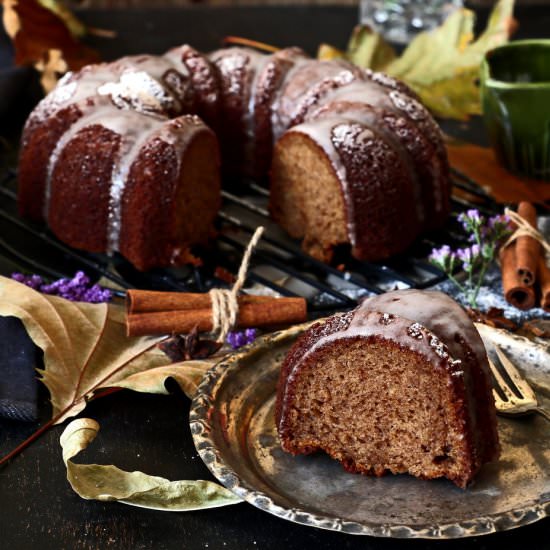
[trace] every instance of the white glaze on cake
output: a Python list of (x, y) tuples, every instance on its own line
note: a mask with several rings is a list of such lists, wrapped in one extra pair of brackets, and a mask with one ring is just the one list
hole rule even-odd
[[(380, 73), (370, 73), (371, 79), (366, 81), (354, 81), (344, 87), (331, 90), (321, 103), (320, 109), (312, 111), (307, 115), (316, 118), (323, 112), (323, 106), (338, 103), (365, 104), (381, 110), (385, 110), (393, 113), (398, 117), (404, 117), (413, 122), (416, 128), (423, 132), (424, 137), (430, 142), (441, 158), (442, 152), (442, 139), (441, 132), (424, 106), (412, 97), (407, 95), (400, 90), (404, 88), (389, 77)], [(439, 180), (436, 185), (432, 186), (434, 208), (438, 213), (444, 211), (446, 207)], [(441, 177), (440, 171), (444, 168), (438, 164), (435, 168), (437, 178)], [(418, 198), (420, 191), (418, 184), (415, 189)], [(377, 126), (384, 127), (384, 123)], [(415, 169), (410, 171), (415, 174)], [(409, 139), (405, 135), (403, 139)], [(416, 203), (421, 204), (420, 199)]]
[(144, 71), (122, 73), (117, 81), (103, 84), (97, 88), (97, 94), (104, 96), (108, 96), (117, 108), (135, 111), (143, 114), (164, 115), (168, 112), (181, 112), (182, 106), (178, 99), (168, 91), (167, 87)]
[(321, 109), (311, 114), (309, 118), (312, 121), (324, 117), (340, 116), (352, 122), (358, 122), (364, 126), (378, 133), (386, 142), (390, 144), (392, 149), (399, 157), (401, 162), (406, 168), (414, 185), (413, 189), (415, 198), (414, 205), (418, 219), (423, 222), (426, 216), (422, 196), (421, 182), (420, 182), (413, 162), (411, 156), (393, 132), (389, 130), (382, 120), (379, 112), (369, 104), (354, 103), (346, 102), (339, 104), (330, 103), (325, 110)]
[(273, 103), (272, 110), (272, 124), (274, 141), (278, 140), (287, 129), (294, 124), (307, 120), (306, 113), (323, 98), (329, 95), (331, 90), (346, 87), (356, 80), (362, 78), (362, 71), (352, 64), (342, 60), (324, 61), (318, 61), (299, 57), (294, 60), (294, 65), (287, 73)]
[(382, 311), (405, 317), (413, 317), (415, 321), (426, 327), (448, 345), (455, 357), (460, 357), (463, 352), (463, 346), (455, 340), (459, 337), (466, 341), (481, 365), (487, 365), (486, 351), (480, 336), (465, 312), (454, 300), (442, 292), (434, 291), (422, 291), (414, 289), (408, 289), (384, 294), (367, 299), (361, 304), (361, 309)]
[[(415, 192), (414, 172), (410, 171), (410, 160), (399, 144), (395, 145), (394, 140), (389, 141), (385, 139), (374, 119), (366, 116), (361, 119), (356, 117), (327, 112), (325, 117), (300, 124), (287, 131), (288, 134), (298, 133), (307, 136), (323, 151), (330, 162), (342, 190), (346, 212), (347, 236), (352, 247), (366, 247), (364, 235), (359, 234), (360, 227), (356, 221), (365, 214), (360, 210), (368, 197), (376, 196), (385, 220), (397, 227), (403, 220), (403, 216), (398, 214), (397, 204), (408, 191), (402, 186), (413, 186), (409, 190), (412, 197)], [(377, 212), (377, 217), (371, 216), (374, 224), (379, 223), (382, 214)], [(421, 220), (419, 211), (415, 219)], [(407, 229), (417, 231), (416, 226)], [(380, 241), (381, 245), (386, 246), (385, 242)], [(383, 239), (379, 234), (376, 238)]]

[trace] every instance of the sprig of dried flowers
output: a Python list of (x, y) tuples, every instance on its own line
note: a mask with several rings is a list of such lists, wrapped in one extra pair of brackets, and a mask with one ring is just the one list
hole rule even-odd
[[(449, 245), (445, 245), (438, 249), (433, 249), (429, 258), (432, 263), (444, 271), (448, 277), (466, 297), (472, 307), (477, 307), (477, 297), (488, 268), (494, 260), (500, 247), (511, 233), (510, 221), (506, 215), (499, 215), (487, 218), (476, 209), (471, 209), (458, 215), (457, 219), (461, 223), (464, 230), (468, 235), (468, 241), (472, 244), (468, 247), (452, 250)], [(467, 276), (466, 282), (462, 283), (455, 277), (454, 273), (460, 264)]]

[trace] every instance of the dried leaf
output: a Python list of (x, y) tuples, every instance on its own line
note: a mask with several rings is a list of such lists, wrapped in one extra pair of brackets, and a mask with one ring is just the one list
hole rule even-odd
[[(513, 16), (514, 0), (500, 0), (494, 7), (486, 29), (475, 42), (473, 33), (475, 16), (472, 11), (465, 9), (458, 10), (451, 14), (441, 26), (431, 31), (418, 34), (411, 42), (400, 57), (395, 57), (395, 53), (382, 37), (367, 27), (355, 27), (345, 57), (359, 66), (385, 72), (404, 81), (415, 91), (430, 110), (439, 116), (465, 120), (469, 115), (481, 113), (478, 80), (481, 61), (488, 50), (507, 41), (515, 27)], [(338, 50), (324, 44), (319, 53), (325, 59), (337, 57)]]
[(200, 382), (205, 374), (215, 363), (214, 361), (186, 361), (180, 363), (152, 368), (132, 375), (118, 382), (116, 386), (143, 393), (164, 394), (168, 393), (165, 383), (170, 378), (174, 379), (185, 394), (192, 399)]
[(21, 320), (34, 343), (44, 351), (44, 370), (39, 371), (45, 384), (50, 392), (54, 418), (57, 423), (77, 414), (85, 408), (87, 402), (98, 389), (116, 387), (129, 376), (165, 364), (167, 358), (155, 347), (162, 338), (141, 337), (131, 338), (126, 337), (123, 308), (113, 305), (70, 302), (61, 298), (41, 294), (22, 284), (0, 276), (0, 315), (13, 315)]
[(486, 29), (476, 41), (472, 43), (475, 14), (469, 10), (457, 10), (437, 29), (428, 33), (422, 33), (415, 38), (400, 58), (389, 65), (386, 69), (389, 74), (402, 79), (417, 92), (427, 106), (437, 115), (463, 119), (469, 115), (481, 113), (478, 82), (480, 65), (486, 51), (508, 41), (513, 25), (513, 0), (501, 0), (494, 8)]
[(45, 93), (49, 93), (56, 85), (60, 74), (63, 74), (68, 71), (68, 66), (64, 59), (60, 50), (53, 49), (48, 51), (48, 57), (46, 61), (40, 61), (35, 64), (35, 68), (41, 73), (41, 80), (40, 78), (41, 85)]
[(2, 16), (4, 28), (9, 37), (13, 38), (21, 28), (20, 20), (14, 8), (18, 1), (19, 0), (3, 0), (3, 12)]
[(348, 46), (346, 56), (348, 60), (361, 67), (368, 67), (374, 70), (382, 70), (392, 61), (396, 58), (395, 50), (377, 33), (373, 31), (370, 27), (358, 25), (353, 31)]
[(471, 308), (466, 308), (466, 312), (472, 320), (477, 323), (483, 323), (495, 328), (505, 329), (511, 331), (515, 331), (520, 327), (512, 320), (507, 318), (504, 314), (504, 310), (496, 307), (490, 307), (487, 312), (483, 312), (477, 309)]
[(105, 501), (115, 501), (151, 509), (170, 511), (187, 511), (224, 506), (241, 502), (239, 498), (227, 489), (213, 482), (201, 480), (193, 481), (170, 481), (160, 477), (148, 475), (139, 471), (127, 472), (111, 465), (90, 465), (76, 464), (70, 460), (89, 445), (95, 438), (99, 430), (99, 424), (91, 419), (83, 418), (72, 421), (66, 428), (61, 436), (60, 441), (63, 452), (63, 459), (67, 468), (67, 478), (73, 489), (81, 498)]
[(489, 194), (500, 204), (516, 203), (525, 200), (538, 204), (550, 200), (550, 185), (545, 181), (521, 178), (506, 170), (497, 160), (493, 149), (463, 142), (452, 141), (447, 143), (447, 150), (451, 166), (458, 172), (481, 186), (485, 192)]
[(455, 66), (449, 64), (450, 59), (456, 62), (457, 57), (465, 52), (466, 45), (470, 43), (473, 38), (473, 30), (475, 15), (470, 10), (462, 9), (452, 13), (441, 26), (431, 31), (419, 33), (411, 42), (400, 57), (391, 63), (386, 69), (394, 76), (410, 81), (417, 81), (424, 84), (439, 80), (443, 75), (454, 74)]
[(65, 9), (52, 0), (3, 0), (3, 20), (6, 31), (13, 40), (15, 51), (15, 65), (29, 65), (34, 66), (39, 70), (47, 68), (49, 73), (45, 79), (45, 83), (50, 83), (53, 77), (65, 71), (67, 67), (71, 70), (77, 70), (88, 64), (100, 61), (97, 52), (79, 42), (75, 36), (79, 36), (84, 27)]
[(521, 334), (530, 337), (534, 336), (538, 338), (550, 339), (550, 319), (538, 318), (540, 319), (532, 319), (524, 323), (521, 328)]
[(63, 21), (73, 36), (80, 38), (86, 35), (87, 31), (86, 27), (63, 3), (56, 0), (38, 0), (41, 5), (55, 14)]
[(346, 58), (345, 52), (334, 47), (328, 44), (323, 43), (319, 46), (317, 54), (317, 59), (325, 61), (329, 60)]

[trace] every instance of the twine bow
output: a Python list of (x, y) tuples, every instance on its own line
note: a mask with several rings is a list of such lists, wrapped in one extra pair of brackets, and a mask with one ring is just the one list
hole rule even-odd
[(245, 281), (252, 253), (263, 233), (265, 228), (261, 226), (256, 229), (244, 253), (238, 273), (237, 279), (231, 289), (211, 289), (209, 292), (212, 304), (212, 315), (213, 333), (219, 332), (217, 342), (224, 342), (228, 333), (236, 324), (239, 309), (237, 297)]
[(502, 247), (503, 249), (507, 247), (520, 237), (524, 236), (528, 236), (538, 241), (547, 253), (550, 254), (550, 245), (543, 235), (521, 216), (516, 212), (507, 208), (506, 208), (504, 212), (507, 217), (515, 224), (517, 228)]

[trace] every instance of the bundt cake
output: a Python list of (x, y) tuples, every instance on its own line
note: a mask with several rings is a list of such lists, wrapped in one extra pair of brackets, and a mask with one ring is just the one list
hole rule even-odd
[(208, 239), (220, 202), (219, 156), (223, 173), (233, 177), (264, 178), (272, 162), (270, 210), (274, 219), (294, 237), (303, 238), (303, 249), (328, 262), (336, 246), (349, 244), (356, 258), (376, 260), (404, 250), (423, 230), (438, 227), (449, 213), (449, 191), (447, 159), (438, 126), (406, 86), (383, 75), (363, 70), (343, 60), (315, 61), (295, 47), (267, 55), (245, 48), (227, 48), (204, 55), (185, 44), (160, 56), (135, 56), (87, 67), (65, 76), (29, 117), (23, 133), (19, 167), (19, 207), (22, 215), (47, 222), (58, 238), (75, 247), (97, 252), (119, 251), (140, 270), (184, 262), (191, 246)]
[(406, 290), (391, 292), (366, 300), (354, 311), (334, 316), (314, 325), (299, 338), (289, 352), (282, 366), (277, 395), (276, 422), (282, 448), (293, 454), (308, 454), (321, 449), (340, 462), (348, 471), (380, 476), (389, 473), (407, 473), (426, 480), (445, 476), (463, 489), (470, 482), (483, 464), (498, 457), (499, 449), (495, 411), (485, 350), (479, 335), (466, 313), (451, 298), (440, 292)]

